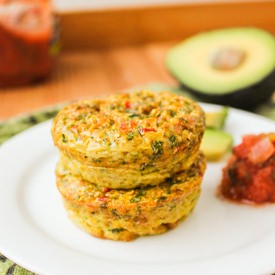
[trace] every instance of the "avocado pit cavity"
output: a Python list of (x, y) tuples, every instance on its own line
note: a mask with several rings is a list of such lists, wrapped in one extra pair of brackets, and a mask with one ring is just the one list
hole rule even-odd
[(247, 55), (246, 54), (244, 50), (234, 48), (224, 47), (226, 48), (221, 48), (214, 52), (214, 53), (211, 57), (211, 66), (215, 69), (221, 71), (231, 71), (238, 68), (244, 61), (245, 60)]

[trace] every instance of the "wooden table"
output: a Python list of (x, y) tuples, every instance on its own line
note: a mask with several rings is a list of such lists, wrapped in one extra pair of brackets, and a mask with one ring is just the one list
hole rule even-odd
[(20, 113), (29, 111), (43, 106), (78, 98), (102, 95), (136, 86), (141, 86), (149, 82), (160, 81), (170, 84), (176, 83), (171, 76), (167, 73), (163, 64), (164, 54), (171, 43), (160, 43), (138, 46), (131, 46), (112, 49), (100, 50), (90, 50), (79, 52), (66, 52), (60, 55), (55, 71), (50, 79), (46, 82), (30, 86), (15, 88), (1, 89), (0, 94), (0, 119), (4, 119)]
[(95, 11), (83, 11), (72, 13), (64, 13), (60, 15), (62, 32), (63, 50), (57, 64), (56, 69), (51, 78), (47, 81), (36, 85), (17, 88), (0, 89), (0, 120), (48, 105), (73, 99), (98, 95), (102, 95), (136, 86), (141, 86), (149, 82), (161, 81), (170, 84), (176, 84), (175, 80), (169, 75), (164, 66), (164, 57), (166, 52), (171, 45), (187, 36), (200, 31), (221, 27), (244, 26), (256, 26), (275, 33), (275, 0), (266, 1), (238, 2), (228, 0), (228, 2), (210, 4), (151, 7), (144, 8)]

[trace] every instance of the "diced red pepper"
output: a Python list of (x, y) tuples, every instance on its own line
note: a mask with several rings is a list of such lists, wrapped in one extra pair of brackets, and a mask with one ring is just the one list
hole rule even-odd
[(121, 121), (120, 124), (120, 129), (124, 131), (130, 131), (135, 128), (136, 128), (137, 124), (137, 122), (133, 120), (129, 120), (131, 121)]
[(131, 107), (131, 102), (130, 101), (126, 101), (125, 104), (125, 108), (130, 109)]
[(104, 202), (108, 199), (107, 198), (105, 195), (104, 197), (100, 197), (99, 200), (99, 201)]
[(156, 132), (156, 129), (154, 128), (140, 128), (139, 131), (140, 134), (143, 135), (147, 132)]
[(120, 125), (120, 129), (123, 130), (127, 130), (129, 128), (127, 124), (124, 122), (123, 121)]

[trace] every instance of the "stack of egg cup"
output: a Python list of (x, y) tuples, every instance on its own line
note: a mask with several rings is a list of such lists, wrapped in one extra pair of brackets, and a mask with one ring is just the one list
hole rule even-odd
[(200, 187), (206, 164), (204, 156), (200, 153), (199, 148), (205, 128), (205, 118), (204, 113), (199, 105), (191, 100), (168, 92), (161, 92), (139, 91), (137, 92), (112, 95), (107, 98), (84, 100), (69, 105), (59, 112), (53, 122), (52, 129), (53, 140), (60, 153), (60, 159), (56, 168), (56, 183), (69, 216), (72, 221), (87, 232), (97, 237), (115, 240), (129, 241), (139, 236), (151, 235), (163, 233), (174, 227), (183, 219), (190, 214), (196, 204), (200, 194)]

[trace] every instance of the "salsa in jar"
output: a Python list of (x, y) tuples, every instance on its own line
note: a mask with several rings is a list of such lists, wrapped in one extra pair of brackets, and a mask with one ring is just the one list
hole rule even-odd
[(231, 155), (226, 166), (223, 170), (223, 176), (220, 189), (222, 196), (231, 200), (244, 203), (259, 204), (275, 202), (275, 133), (270, 133), (266, 134), (262, 133), (257, 135), (248, 135), (243, 137), (242, 143), (234, 147)]
[(26, 84), (44, 78), (50, 74), (54, 66), (55, 60), (59, 50), (59, 44), (57, 24), (57, 19), (53, 12), (52, 6), (50, 0), (0, 0), (0, 86), (17, 85)]

